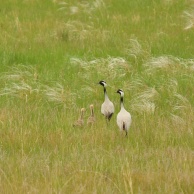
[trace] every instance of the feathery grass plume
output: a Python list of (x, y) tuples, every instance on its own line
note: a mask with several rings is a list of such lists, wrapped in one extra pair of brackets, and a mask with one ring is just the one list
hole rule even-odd
[(94, 27), (93, 23), (87, 24), (83, 22), (76, 20), (69, 20), (68, 22), (60, 24), (57, 25), (53, 32), (51, 36), (57, 40), (61, 40), (77, 41), (81, 42), (81, 43), (86, 41), (88, 42), (92, 42), (93, 44), (93, 40), (106, 42), (109, 40), (111, 32), (109, 30), (105, 30), (97, 29)]
[[(105, 62), (106, 64), (107, 62), (107, 66), (106, 71), (110, 77), (110, 74), (114, 80), (117, 76), (117, 78), (121, 78), (125, 76), (127, 71), (128, 71), (129, 65), (127, 61), (123, 58), (119, 57), (115, 58), (117, 57), (108, 57)], [(103, 68), (104, 67), (100, 68), (103, 69)], [(103, 73), (105, 73), (104, 71)]]
[(175, 79), (170, 79), (168, 80), (170, 81), (166, 82), (166, 86), (165, 86), (168, 91), (168, 92), (176, 94), (174, 93), (177, 93), (178, 87), (178, 83), (177, 79), (173, 78)]
[(87, 61), (80, 58), (79, 58), (74, 57), (70, 58), (70, 64), (75, 65), (82, 66), (80, 67), (85, 68), (89, 67), (90, 63), (89, 65), (89, 61), (88, 63)]
[(190, 9), (183, 12), (183, 16), (185, 20), (185, 25), (184, 30), (188, 30), (194, 27), (194, 7), (193, 5)]
[(0, 91), (0, 95), (9, 95), (21, 98), (22, 99), (26, 98), (25, 99), (27, 103), (29, 97), (30, 96), (34, 93), (39, 93), (39, 89), (38, 88), (34, 88), (30, 85), (24, 82), (19, 82), (21, 83), (12, 83), (8, 85), (7, 85)]
[(185, 68), (185, 64), (180, 62), (182, 61), (179, 58), (171, 56), (161, 56), (159, 57), (153, 57), (150, 59), (145, 63), (142, 65), (146, 68), (145, 72), (151, 74), (157, 72), (155, 71), (160, 71), (160, 70), (168, 72), (176, 72), (180, 70), (180, 68)]
[(133, 74), (130, 82), (123, 82), (124, 87), (123, 85), (123, 87), (128, 89), (129, 90), (135, 92), (133, 93), (138, 93), (145, 89), (147, 86), (145, 82), (145, 81), (144, 77), (140, 76), (138, 75), (140, 74)]
[(89, 39), (92, 35), (93, 27), (91, 25), (85, 24), (80, 21), (69, 21), (64, 24), (64, 28), (68, 34), (68, 37), (71, 42), (71, 40), (82, 41), (86, 39)]
[[(180, 58), (179, 56), (178, 60), (179, 58), (180, 65), (184, 68), (188, 68), (190, 66), (194, 65), (194, 59), (188, 59)], [(177, 58), (177, 57), (176, 56), (176, 58)]]
[(142, 55), (143, 51), (142, 46), (138, 41), (136, 37), (135, 39), (130, 39), (129, 42), (130, 48), (126, 51), (128, 51), (129, 55), (134, 56), (136, 58), (141, 55)]
[(104, 1), (102, 0), (96, 0), (93, 2), (93, 6), (96, 8), (100, 9), (106, 6)]
[(8, 72), (1, 73), (3, 74), (1, 75), (0, 79), (4, 79), (3, 80), (8, 82), (12, 80), (31, 80), (31, 82), (34, 78), (34, 74), (37, 73), (35, 68), (31, 66), (27, 65), (20, 64), (16, 65), (10, 68)]
[(68, 5), (66, 2), (58, 2), (60, 3), (56, 3), (60, 6), (58, 9), (58, 11), (66, 10)]
[(110, 57), (106, 58), (101, 58), (90, 60), (91, 61), (76, 58), (72, 58), (70, 61), (71, 64), (78, 65), (81, 67), (82, 67), (83, 71), (79, 75), (83, 78), (87, 80), (91, 80), (93, 76), (97, 74), (98, 77), (102, 77), (107, 76), (105, 77), (113, 79), (116, 78), (121, 78), (125, 76), (127, 71), (131, 67), (125, 59), (120, 57)]
[(156, 99), (157, 98), (159, 94), (158, 93), (155, 89), (156, 88), (149, 88), (144, 91), (140, 93), (139, 93), (137, 98), (139, 99), (152, 100)]
[(17, 66), (13, 66), (8, 72), (3, 73), (0, 77), (0, 79), (4, 84), (3, 88), (0, 91), (0, 96), (9, 95), (21, 98), (26, 100), (27, 101), (30, 96), (34, 96), (33, 94), (38, 95), (36, 94), (40, 93), (40, 85), (38, 81), (37, 83), (38, 75), (36, 71), (32, 66), (18, 65)]
[(162, 84), (157, 86), (157, 90), (159, 94), (159, 97), (156, 102), (156, 105), (162, 109), (163, 114), (171, 115), (170, 114), (176, 115), (178, 114), (181, 118), (181, 116), (185, 116), (184, 112), (192, 112), (192, 106), (188, 98), (180, 93), (179, 94), (179, 90), (181, 90), (181, 86), (178, 82), (176, 78), (172, 78), (168, 79), (168, 77)]
[(125, 61), (127, 60), (121, 57), (109, 57), (106, 59), (108, 64), (108, 68), (114, 69), (115, 68), (127, 68), (128, 64), (129, 65), (127, 61)]
[(174, 111), (178, 112), (177, 111), (181, 113), (183, 113), (187, 110), (188, 112), (188, 110), (192, 110), (192, 107), (188, 99), (184, 96), (180, 94), (177, 93), (173, 95), (175, 99), (175, 104), (173, 108), (173, 112)]
[(65, 2), (61, 2), (57, 4), (61, 7), (57, 9), (59, 10), (57, 11), (61, 11), (65, 10), (67, 13), (68, 14), (72, 15), (77, 14), (84, 14), (82, 13), (87, 14), (91, 14), (95, 11), (98, 10), (102, 10), (100, 9), (105, 8), (105, 4), (103, 0), (95, 0), (90, 2), (84, 1), (80, 2), (76, 2), (76, 4), (69, 4)]
[(83, 12), (91, 15), (92, 14), (96, 11), (98, 10), (102, 11), (103, 8), (105, 8), (105, 4), (103, 0), (93, 0), (95, 1), (87, 2), (83, 2), (78, 5), (82, 8)]
[(176, 78), (165, 78), (167, 79), (162, 79), (162, 80), (157, 82), (157, 81), (156, 79), (155, 83), (157, 87), (157, 91), (159, 92), (161, 98), (166, 99), (162, 97), (167, 96), (173, 97), (172, 96), (172, 94), (176, 94), (178, 89), (178, 82)]
[(48, 100), (57, 103), (64, 104), (65, 107), (68, 108), (72, 107), (70, 108), (76, 107), (76, 98), (80, 96), (79, 95), (70, 91), (66, 90), (63, 85), (59, 83), (56, 83), (55, 86), (45, 86), (44, 93)]
[(178, 89), (178, 81), (174, 78), (164, 78), (166, 79), (160, 79), (162, 80), (157, 82), (157, 79), (156, 81), (156, 86), (159, 96), (156, 101), (156, 105), (161, 109), (164, 115), (166, 114), (168, 115), (173, 112), (173, 107), (175, 106), (174, 101), (175, 103), (174, 98), (175, 100), (174, 95), (177, 93)]
[(194, 59), (186, 59), (185, 63), (187, 64), (188, 68), (188, 70), (193, 71), (194, 71)]
[(138, 93), (134, 96), (133, 95), (133, 100), (129, 103), (131, 104), (131, 108), (133, 111), (137, 111), (139, 113), (144, 113), (153, 114), (155, 111), (155, 102), (154, 102), (159, 95), (157, 91), (156, 92), (155, 88), (148, 88), (148, 89), (142, 92)]
[(177, 115), (171, 113), (170, 116), (171, 114), (171, 119), (173, 123), (179, 126), (179, 129), (177, 130), (181, 130), (181, 126), (182, 126), (186, 124), (185, 120), (181, 117)]
[(127, 55), (131, 56), (133, 59), (134, 57), (135, 63), (139, 62), (139, 60), (143, 60), (149, 57), (150, 55), (150, 51), (148, 49), (144, 48), (143, 47), (136, 37), (132, 37), (129, 41), (129, 42), (126, 49), (125, 50), (127, 51), (125, 51)]

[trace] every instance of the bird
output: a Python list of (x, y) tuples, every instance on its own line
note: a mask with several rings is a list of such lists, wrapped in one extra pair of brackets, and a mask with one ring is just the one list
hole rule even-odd
[(87, 120), (87, 124), (89, 125), (93, 125), (96, 121), (96, 119), (94, 115), (94, 105), (92, 104), (91, 103), (90, 108), (91, 113)]
[(85, 108), (81, 108), (81, 111), (80, 116), (77, 121), (74, 122), (73, 126), (76, 127), (82, 127), (84, 124), (84, 116)]
[(117, 115), (117, 124), (121, 132), (124, 131), (125, 131), (126, 135), (127, 136), (129, 128), (130, 128), (132, 121), (131, 115), (124, 107), (123, 100), (124, 102), (124, 94), (123, 90), (119, 89), (118, 89), (116, 93), (119, 93), (120, 95), (120, 111)]
[(111, 118), (114, 113), (114, 104), (109, 100), (106, 89), (107, 85), (107, 84), (106, 82), (102, 80), (102, 81), (99, 82), (99, 84), (103, 86), (104, 90), (104, 95), (105, 99), (101, 106), (101, 112), (105, 117), (107, 121), (110, 121)]

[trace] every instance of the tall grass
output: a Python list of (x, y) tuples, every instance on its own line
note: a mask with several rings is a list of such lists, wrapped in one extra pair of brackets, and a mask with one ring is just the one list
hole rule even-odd
[[(131, 1), (121, 0), (61, 1), (57, 0), (47, 1), (30, 1), (9, 0), (0, 2), (1, 9), (0, 14), (0, 119), (0, 187), (1, 193), (125, 193), (192, 193), (194, 189), (194, 157), (193, 153), (194, 145), (193, 137), (194, 121), (194, 102), (193, 87), (194, 83), (193, 34), (193, 1), (174, 0), (156, 1), (144, 0)], [(124, 103), (126, 108), (132, 115), (132, 125), (127, 138), (120, 134), (116, 122), (116, 115), (120, 109), (119, 96), (115, 93), (120, 87), (125, 93)], [(108, 82), (107, 92), (115, 105), (115, 113), (108, 126), (100, 111), (100, 106), (104, 99), (102, 87), (97, 84), (102, 78)], [(85, 121), (90, 114), (89, 107), (93, 103), (97, 122), (92, 127), (86, 125), (82, 128), (75, 128), (71, 126), (78, 117), (82, 107), (86, 108)]]

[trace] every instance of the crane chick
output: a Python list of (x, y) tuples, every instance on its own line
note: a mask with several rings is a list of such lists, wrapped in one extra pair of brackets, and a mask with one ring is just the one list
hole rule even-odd
[(106, 89), (107, 85), (108, 84), (104, 81), (100, 81), (99, 84), (103, 86), (104, 90), (104, 99), (105, 99), (102, 105), (101, 106), (101, 113), (105, 116), (106, 120), (109, 120), (109, 122), (114, 112), (114, 104), (109, 100)]
[(80, 116), (77, 121), (74, 122), (73, 126), (76, 127), (82, 127), (84, 124), (84, 116), (85, 108), (81, 108)]
[(132, 121), (131, 116), (131, 114), (127, 111), (126, 110), (124, 107), (123, 100), (124, 102), (124, 94), (123, 90), (120, 89), (116, 92), (120, 94), (120, 111), (117, 116), (117, 124), (120, 130), (121, 131), (125, 131), (127, 137), (128, 131), (129, 129)]
[(87, 120), (87, 124), (89, 125), (93, 125), (96, 121), (96, 119), (94, 115), (94, 105), (92, 104), (91, 103), (90, 108), (91, 113)]

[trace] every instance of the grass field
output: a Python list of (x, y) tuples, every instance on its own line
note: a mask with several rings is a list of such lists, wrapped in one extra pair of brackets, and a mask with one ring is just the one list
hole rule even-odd
[[(2, 194), (21, 193), (54, 193), (61, 194), (65, 193), (121, 194), (126, 193), (137, 194), (154, 193), (169, 194), (178, 193), (191, 194), (194, 190), (194, 68), (194, 5), (193, 0), (138, 0), (134, 1), (124, 0), (40, 0), (8, 0), (0, 2), (0, 190)], [(119, 95), (115, 93), (120, 87), (125, 93), (124, 103), (126, 109), (132, 114), (132, 125), (127, 138), (120, 134), (116, 122), (116, 116), (120, 109)], [(101, 80), (105, 80), (108, 84), (107, 90), (109, 97), (115, 104), (115, 113), (108, 126), (100, 111), (100, 107), (104, 99), (102, 86), (96, 84)], [(92, 128), (86, 125), (82, 128), (75, 128), (71, 126), (77, 118), (82, 107), (86, 108), (85, 122), (90, 113), (89, 105), (93, 103), (97, 122)]]

